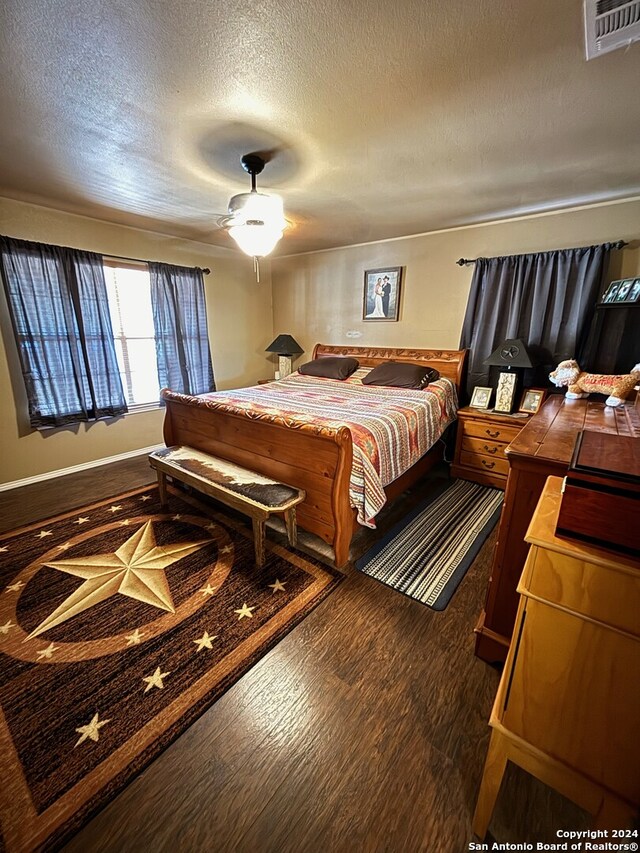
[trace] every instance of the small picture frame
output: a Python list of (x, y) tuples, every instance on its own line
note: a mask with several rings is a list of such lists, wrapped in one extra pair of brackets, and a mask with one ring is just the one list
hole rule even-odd
[(364, 277), (363, 308), (363, 321), (398, 321), (399, 313), (401, 284), (403, 267), (396, 267), (365, 270)]
[(512, 410), (516, 387), (517, 375), (514, 370), (509, 372), (500, 372), (496, 395), (496, 402), (494, 408), (495, 412), (505, 413), (509, 414)]
[(601, 303), (609, 303), (613, 302), (617, 294), (620, 283), (620, 281), (615, 281), (610, 283), (607, 289), (603, 295), (601, 299)]
[(491, 387), (475, 386), (473, 392), (470, 404), (471, 407), (488, 410), (493, 390)]
[(520, 403), (519, 412), (525, 412), (531, 414), (537, 413), (541, 407), (547, 395), (547, 389), (531, 388), (525, 390)]
[(640, 294), (640, 278), (638, 279), (630, 279), (622, 280), (615, 297), (616, 304), (621, 303), (630, 304), (638, 301), (638, 297)]

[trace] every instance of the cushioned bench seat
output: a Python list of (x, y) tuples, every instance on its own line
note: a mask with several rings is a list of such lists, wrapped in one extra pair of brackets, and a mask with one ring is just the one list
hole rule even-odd
[(204, 453), (187, 446), (174, 446), (155, 451), (149, 455), (149, 464), (157, 471), (160, 499), (163, 506), (167, 504), (166, 479), (167, 475), (247, 515), (252, 518), (256, 561), (258, 567), (263, 566), (265, 551), (265, 524), (270, 515), (279, 513), (284, 516), (289, 544), (295, 546), (297, 538), (296, 506), (305, 499), (305, 491), (276, 481), (229, 462)]

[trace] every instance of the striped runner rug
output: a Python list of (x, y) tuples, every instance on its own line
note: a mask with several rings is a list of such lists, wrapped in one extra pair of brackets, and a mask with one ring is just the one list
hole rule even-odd
[(372, 577), (436, 610), (444, 610), (486, 539), (499, 519), (503, 498), (503, 491), (464, 480), (457, 480), (446, 484), (393, 528), (385, 537), (356, 562), (356, 568)]

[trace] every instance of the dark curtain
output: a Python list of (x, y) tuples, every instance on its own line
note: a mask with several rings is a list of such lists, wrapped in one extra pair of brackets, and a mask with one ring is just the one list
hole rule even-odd
[(167, 387), (174, 391), (194, 395), (216, 390), (209, 345), (202, 270), (150, 262), (151, 294), (156, 341), (157, 364), (160, 387)]
[(33, 427), (49, 427), (119, 415), (127, 411), (115, 350), (101, 255), (5, 237), (0, 237), (1, 271), (27, 392), (30, 421)]
[(476, 263), (459, 346), (470, 349), (467, 390), (470, 395), (474, 386), (488, 384), (491, 369), (482, 363), (503, 340), (519, 338), (526, 344), (535, 367), (525, 379), (525, 383), (548, 386), (548, 374), (559, 361), (568, 358), (580, 358), (583, 353), (596, 302), (603, 286), (610, 252), (615, 244), (603, 245), (532, 254), (478, 259)]

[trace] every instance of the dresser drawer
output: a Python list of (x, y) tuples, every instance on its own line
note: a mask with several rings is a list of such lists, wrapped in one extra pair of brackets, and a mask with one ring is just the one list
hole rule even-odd
[(518, 435), (522, 427), (518, 426), (506, 426), (499, 424), (494, 424), (486, 422), (469, 420), (464, 420), (462, 430), (464, 436), (475, 437), (509, 443)]
[(507, 459), (503, 455), (502, 457), (481, 454), (462, 450), (460, 454), (460, 465), (507, 477), (509, 469), (509, 464)]
[(473, 438), (464, 436), (462, 441), (461, 450), (469, 452), (484, 455), (494, 456), (498, 458), (504, 458), (504, 451), (507, 446), (507, 442), (501, 442), (489, 439)]
[(626, 631), (640, 638), (640, 571), (632, 572), (603, 567), (543, 548), (532, 546), (521, 581), (520, 591), (557, 605), (606, 625)]

